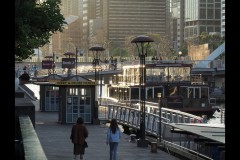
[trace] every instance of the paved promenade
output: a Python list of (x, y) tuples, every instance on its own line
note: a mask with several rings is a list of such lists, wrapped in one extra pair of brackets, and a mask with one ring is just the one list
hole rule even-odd
[[(73, 145), (70, 139), (70, 134), (72, 125), (70, 124), (63, 125), (57, 123), (58, 116), (56, 112), (40, 112), (38, 108), (38, 103), (39, 102), (35, 101), (36, 107), (36, 124), (35, 129), (46, 155), (49, 160), (73, 160)], [(179, 160), (179, 159), (163, 151), (159, 150), (155, 153), (152, 154), (150, 144), (148, 148), (143, 148), (137, 147), (137, 144), (129, 142), (130, 136), (122, 133), (122, 137), (119, 144), (118, 153), (118, 160)], [(105, 142), (106, 140), (106, 133), (108, 128), (105, 124), (97, 125), (92, 125), (88, 124), (90, 125), (86, 125), (89, 131), (89, 137), (87, 138), (88, 146), (85, 151), (84, 160), (109, 160), (109, 146), (107, 146)]]

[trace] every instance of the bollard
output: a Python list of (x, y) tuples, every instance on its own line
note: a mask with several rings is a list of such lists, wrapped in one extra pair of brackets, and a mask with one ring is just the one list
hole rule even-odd
[(157, 153), (157, 142), (151, 142), (151, 152), (156, 153)]
[(202, 119), (203, 123), (207, 123), (207, 115), (202, 115), (203, 121)]
[(136, 135), (134, 134), (130, 134), (130, 142), (134, 142), (132, 143), (136, 142)]
[(201, 119), (198, 118), (197, 121), (197, 123), (201, 123)]
[(194, 123), (194, 118), (190, 118), (191, 123)]

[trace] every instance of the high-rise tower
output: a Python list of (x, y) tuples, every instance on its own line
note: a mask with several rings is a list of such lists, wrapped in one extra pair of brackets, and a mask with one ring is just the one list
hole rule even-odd
[(167, 31), (168, 22), (167, 21), (167, 13), (169, 8), (167, 8), (167, 0), (121, 0), (103, 0), (103, 27), (105, 35), (108, 41), (112, 42), (119, 46), (123, 44), (127, 36), (133, 36), (146, 34), (151, 33), (157, 33), (165, 36), (168, 32)]
[(221, 33), (221, 0), (185, 0), (185, 19), (184, 38), (186, 39), (190, 38), (194, 36), (198, 36), (203, 32), (208, 32), (206, 33), (215, 32)]

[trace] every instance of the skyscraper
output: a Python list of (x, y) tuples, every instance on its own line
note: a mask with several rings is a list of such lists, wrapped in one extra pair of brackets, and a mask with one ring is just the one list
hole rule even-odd
[(185, 0), (185, 19), (184, 38), (187, 39), (193, 37), (194, 35), (198, 36), (203, 32), (208, 32), (206, 33), (215, 32), (221, 33), (221, 0)]
[(61, 12), (65, 18), (69, 16), (69, 15), (80, 16), (81, 18), (82, 14), (82, 0), (61, 0), (61, 4), (63, 4), (59, 7), (61, 8)]
[(174, 48), (176, 52), (179, 51), (179, 47), (183, 45), (184, 39), (184, 0), (172, 0), (171, 3), (171, 14), (172, 12), (171, 21), (171, 40)]
[(167, 15), (169, 9), (167, 3), (168, 0), (122, 0), (103, 0), (103, 27), (105, 36), (108, 41), (110, 41), (116, 45), (119, 46), (123, 45), (127, 36), (133, 36), (142, 35), (150, 33), (157, 33), (165, 36), (168, 32), (167, 30), (168, 24), (167, 19), (168, 13)]
[(83, 31), (82, 41), (84, 53), (87, 53), (88, 55), (88, 49), (90, 48), (89, 43), (90, 39), (89, 34), (89, 23), (91, 19), (95, 19), (97, 14), (96, 13), (96, 2), (99, 2), (95, 0), (83, 0), (83, 11), (82, 9), (83, 14), (83, 18), (82, 25), (83, 25), (82, 30), (83, 28), (82, 33)]
[(221, 0), (221, 35), (222, 37), (225, 36), (225, 0)]

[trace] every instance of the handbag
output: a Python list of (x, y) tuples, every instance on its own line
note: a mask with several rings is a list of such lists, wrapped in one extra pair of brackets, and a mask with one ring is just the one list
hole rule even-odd
[(83, 146), (84, 148), (88, 148), (88, 145), (86, 141), (84, 141), (84, 145)]

